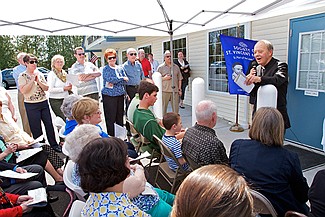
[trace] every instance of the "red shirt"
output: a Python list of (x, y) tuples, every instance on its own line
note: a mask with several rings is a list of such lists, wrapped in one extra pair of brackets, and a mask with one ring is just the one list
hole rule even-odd
[(148, 59), (146, 58), (144, 58), (141, 62), (140, 60), (144, 74), (145, 77), (148, 77), (149, 75), (149, 71), (151, 71), (151, 65)]
[[(21, 206), (18, 205), (12, 208), (2, 209), (0, 209), (0, 216), (3, 217), (21, 217), (23, 215), (23, 211)], [(17, 195), (6, 193), (6, 195), (13, 204), (16, 204), (17, 200), (19, 196), (20, 195)]]

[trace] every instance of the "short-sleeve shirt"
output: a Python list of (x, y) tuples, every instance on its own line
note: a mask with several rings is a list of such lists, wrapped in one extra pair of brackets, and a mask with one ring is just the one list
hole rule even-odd
[(151, 71), (151, 65), (148, 59), (144, 58), (141, 62), (142, 67), (144, 75), (144, 76), (148, 77), (149, 75), (149, 71)]
[[(180, 141), (177, 140), (175, 136), (168, 136), (164, 135), (162, 138), (162, 142), (169, 148), (174, 155), (176, 159), (178, 159), (183, 157), (181, 148), (181, 144)], [(177, 163), (171, 158), (165, 156), (165, 158), (171, 170), (176, 171), (178, 167)], [(189, 169), (189, 165), (186, 163), (183, 165), (182, 166), (184, 170), (188, 170)]]
[[(93, 63), (89, 62), (85, 62), (84, 64), (79, 64), (81, 63), (77, 62), (72, 65), (70, 70), (69, 71), (70, 74), (76, 74), (74, 75), (85, 74), (89, 74), (100, 71), (98, 69)], [(98, 93), (98, 89), (96, 80), (94, 78), (93, 80), (87, 81), (82, 82), (77, 85), (78, 95), (82, 95), (83, 96), (88, 95), (94, 93)]]
[[(174, 79), (174, 86), (176, 87), (176, 91), (180, 88), (179, 85), (179, 80), (180, 82), (183, 78), (180, 71), (179, 67), (175, 64), (173, 62), (173, 74), (172, 76)], [(158, 68), (157, 71), (161, 73), (162, 77), (163, 77), (168, 74), (171, 75), (171, 67), (167, 66), (164, 61)], [(165, 92), (173, 92), (172, 85), (172, 81), (173, 79), (168, 80), (162, 81), (162, 91)]]
[(127, 76), (129, 80), (126, 85), (133, 85), (131, 86), (139, 85), (141, 80), (144, 79), (144, 76), (141, 63), (138, 61), (136, 61), (132, 64), (128, 59), (123, 65), (123, 67)]
[(91, 193), (83, 209), (82, 208), (81, 216), (99, 216), (106, 217), (110, 216), (141, 217), (147, 217), (151, 216), (142, 211), (135, 205), (129, 199), (127, 194), (123, 193), (113, 192), (104, 192), (102, 193)]
[[(46, 100), (47, 100), (46, 93), (36, 81), (34, 81), (32, 86), (29, 92), (24, 94), (24, 102), (31, 103), (35, 103), (42, 102)], [(22, 73), (21, 73), (18, 78), (18, 82), (19, 86), (25, 85), (26, 84), (31, 80), (31, 76), (26, 73), (26, 71)], [(46, 81), (44, 76), (42, 73), (38, 73), (38, 79), (44, 83), (46, 83)]]

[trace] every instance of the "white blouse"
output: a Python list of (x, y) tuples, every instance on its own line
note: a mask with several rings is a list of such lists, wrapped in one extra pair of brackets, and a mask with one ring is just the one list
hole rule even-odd
[(58, 78), (56, 74), (52, 71), (50, 71), (47, 78), (47, 82), (49, 86), (48, 93), (49, 91), (49, 98), (56, 99), (63, 99), (69, 95), (68, 91), (64, 91), (64, 87), (66, 86), (66, 83), (62, 82), (62, 80)]

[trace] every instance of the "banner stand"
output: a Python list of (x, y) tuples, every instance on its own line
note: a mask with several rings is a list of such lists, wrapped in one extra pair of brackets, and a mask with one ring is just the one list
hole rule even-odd
[(236, 122), (235, 124), (231, 126), (229, 130), (233, 132), (243, 132), (244, 130), (244, 128), (239, 125), (238, 121), (238, 117), (239, 103), (239, 96), (237, 93), (236, 108)]

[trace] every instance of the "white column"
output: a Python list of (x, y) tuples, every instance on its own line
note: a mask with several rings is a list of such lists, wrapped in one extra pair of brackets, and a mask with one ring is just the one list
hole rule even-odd
[(266, 85), (260, 86), (257, 92), (257, 103), (256, 110), (257, 110), (262, 107), (270, 107), (277, 108), (277, 95), (278, 95), (276, 87), (273, 85), (270, 84)]
[(159, 88), (159, 92), (157, 94), (157, 100), (154, 105), (153, 108), (155, 114), (157, 118), (161, 119), (163, 118), (162, 101), (162, 78), (161, 73), (157, 72), (154, 72), (152, 76), (152, 80), (153, 80), (155, 85)]
[(192, 127), (196, 122), (196, 117), (195, 113), (196, 107), (200, 101), (204, 100), (205, 96), (205, 84), (204, 79), (198, 77), (194, 79), (192, 83)]

